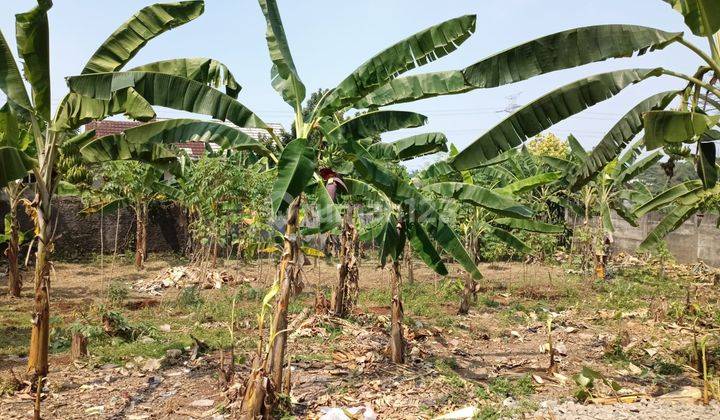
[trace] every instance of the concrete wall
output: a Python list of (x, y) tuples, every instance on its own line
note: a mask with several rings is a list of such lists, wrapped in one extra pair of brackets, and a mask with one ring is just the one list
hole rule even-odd
[[(55, 236), (55, 256), (68, 259), (88, 257), (93, 254), (99, 253), (101, 249), (101, 232), (105, 253), (113, 253), (117, 225), (118, 251), (134, 249), (135, 231), (135, 217), (133, 211), (128, 208), (121, 209), (117, 212), (103, 213), (102, 218), (99, 213), (88, 215), (79, 214), (84, 207), (80, 200), (74, 197), (56, 197), (53, 201), (53, 225), (57, 216)], [(171, 204), (155, 203), (150, 208), (147, 244), (149, 252), (181, 252), (186, 243), (187, 231), (184, 215), (179, 208)], [(24, 231), (32, 229), (34, 225), (21, 207), (19, 212), (21, 227)], [(10, 210), (6, 198), (0, 198), (0, 229), (4, 230), (3, 221), (5, 214)]]
[[(702, 217), (695, 215), (677, 229), (665, 237), (668, 249), (679, 263), (692, 263), (703, 261), (711, 266), (720, 267), (720, 229), (716, 229), (717, 215), (706, 215)], [(612, 220), (616, 230), (614, 237), (614, 250), (632, 253), (636, 252), (639, 245), (655, 227), (659, 224), (663, 217), (661, 213), (650, 213), (638, 220), (638, 227), (634, 227), (618, 216), (614, 212)], [(580, 224), (580, 218), (568, 222)]]

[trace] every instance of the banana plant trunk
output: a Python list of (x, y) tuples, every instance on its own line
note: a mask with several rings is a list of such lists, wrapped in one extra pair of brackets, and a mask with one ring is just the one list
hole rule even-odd
[(268, 354), (264, 354), (261, 345), (258, 349), (258, 354), (253, 363), (253, 369), (246, 382), (246, 387), (241, 406), (241, 412), (240, 417), (244, 419), (271, 418), (278, 400), (274, 395), (284, 392), (290, 394), (289, 381), (285, 382), (287, 388), (283, 390), (284, 367), (285, 355), (287, 346), (288, 322), (287, 318), (289, 301), (292, 293), (298, 286), (300, 270), (304, 260), (299, 245), (299, 213), (301, 197), (297, 197), (289, 206), (284, 239), (283, 253), (278, 267), (276, 279), (280, 286), (270, 330)]
[(459, 315), (468, 315), (471, 304), (471, 300), (475, 295), (476, 283), (471, 274), (468, 274), (466, 277), (462, 294), (462, 300), (458, 312)]
[(398, 259), (394, 259), (391, 268), (391, 288), (392, 292), (391, 311), (390, 351), (391, 360), (396, 363), (404, 363), (405, 359), (404, 349), (405, 345), (402, 328), (403, 316), (403, 311), (401, 295), (402, 278), (400, 268), (400, 263)]
[(284, 243), (283, 253), (277, 275), (280, 286), (280, 290), (276, 304), (271, 330), (274, 337), (270, 337), (271, 349), (268, 359), (268, 372), (274, 388), (277, 392), (282, 392), (283, 375), (288, 332), (287, 327), (288, 304), (293, 290), (299, 282), (299, 273), (304, 261), (299, 246), (299, 213), (301, 197), (297, 197), (289, 206)]
[(359, 239), (358, 232), (354, 225), (353, 220), (354, 206), (350, 205), (346, 211), (343, 226), (341, 237), (340, 259), (341, 263), (338, 269), (338, 283), (332, 304), (334, 314), (340, 318), (344, 318), (348, 316), (357, 302), (359, 273), (358, 264), (358, 259)]
[(135, 267), (139, 270), (143, 269), (147, 256), (147, 235), (148, 213), (148, 204), (140, 200), (135, 204), (136, 222), (136, 244)]
[(43, 385), (49, 369), (48, 359), (49, 345), (49, 330), (50, 308), (49, 304), (50, 282), (50, 264), (49, 257), (53, 247), (52, 243), (51, 218), (51, 202), (54, 189), (53, 169), (57, 153), (56, 142), (57, 138), (55, 133), (49, 132), (45, 149), (39, 160), (41, 170), (37, 171), (36, 194), (33, 203), (37, 213), (35, 222), (37, 245), (34, 279), (34, 298), (30, 347), (28, 357), (28, 373), (32, 374), (31, 382), (36, 392), (35, 396), (34, 419), (40, 419), (40, 404)]
[(18, 183), (8, 187), (7, 191), (10, 201), (10, 210), (9, 214), (10, 226), (10, 239), (5, 253), (8, 261), (8, 277), (9, 295), (13, 297), (20, 297), (22, 288), (22, 278), (20, 273), (18, 260), (19, 260), (20, 245), (19, 234), (19, 225), (17, 217), (17, 212), (20, 200), (20, 195), (22, 191)]
[(405, 251), (405, 260), (407, 267), (407, 278), (408, 284), (413, 284), (415, 280), (414, 273), (413, 258), (412, 251), (412, 247), (407, 243)]

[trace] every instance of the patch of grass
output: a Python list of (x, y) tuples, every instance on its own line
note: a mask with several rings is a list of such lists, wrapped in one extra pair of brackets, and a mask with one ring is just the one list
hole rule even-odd
[(487, 389), (492, 393), (501, 397), (510, 397), (517, 398), (527, 396), (532, 394), (535, 392), (535, 388), (532, 382), (532, 378), (528, 375), (523, 376), (523, 377), (516, 379), (505, 377), (497, 377), (490, 382)]
[(138, 356), (146, 358), (158, 358), (164, 356), (167, 350), (172, 349), (182, 349), (187, 346), (191, 345), (192, 340), (188, 338), (181, 338), (174, 340), (163, 341), (163, 340), (148, 341), (138, 340), (140, 341), (127, 342), (117, 338), (110, 338), (97, 342), (90, 340), (89, 347), (90, 353), (98, 357), (101, 363), (111, 363), (120, 364), (129, 361)]
[(480, 303), (485, 306), (491, 308), (496, 308), (500, 306), (500, 303), (496, 301), (491, 299), (487, 296), (483, 295), (480, 300)]
[(324, 362), (332, 360), (332, 356), (328, 354), (318, 353), (309, 353), (305, 354), (300, 354), (292, 355), (293, 361), (298, 362)]
[(660, 360), (652, 367), (656, 374), (667, 376), (676, 376), (682, 374), (683, 370), (682, 366), (676, 364), (671, 362), (663, 361), (665, 360)]

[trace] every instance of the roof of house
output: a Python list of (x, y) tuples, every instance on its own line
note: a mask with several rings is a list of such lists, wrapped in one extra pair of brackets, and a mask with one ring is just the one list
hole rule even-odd
[[(94, 121), (85, 125), (85, 131), (96, 130), (96, 137), (100, 137), (120, 133), (128, 129), (142, 125), (142, 122), (123, 120), (104, 120), (100, 121)], [(177, 147), (186, 151), (190, 157), (199, 157), (205, 154), (205, 143), (200, 141), (193, 141), (189, 142), (182, 142), (174, 143)], [(254, 139), (260, 140), (269, 136), (265, 129), (239, 127), (227, 121), (216, 121), (238, 129)], [(278, 123), (267, 123), (268, 127), (276, 134), (281, 134), (285, 131), (283, 126)], [(218, 150), (219, 146), (214, 143), (209, 143), (213, 150)], [(158, 121), (159, 119), (153, 120)]]

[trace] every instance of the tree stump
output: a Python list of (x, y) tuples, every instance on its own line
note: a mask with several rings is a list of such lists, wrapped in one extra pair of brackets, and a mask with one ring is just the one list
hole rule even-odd
[(89, 356), (87, 345), (88, 345), (88, 341), (87, 337), (82, 334), (77, 332), (72, 334), (71, 353), (73, 360), (77, 360), (85, 358)]

